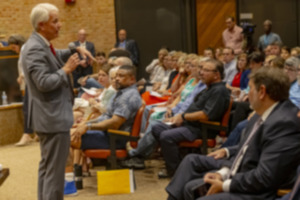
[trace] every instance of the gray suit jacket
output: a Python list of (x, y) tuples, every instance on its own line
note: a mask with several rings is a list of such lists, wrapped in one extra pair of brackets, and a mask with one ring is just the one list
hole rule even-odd
[(29, 94), (28, 115), (29, 115), (27, 124), (37, 132), (44, 133), (49, 133), (68, 132), (73, 123), (72, 103), (73, 97), (72, 88), (70, 84), (69, 78), (61, 68), (64, 65), (63, 60), (71, 55), (70, 50), (56, 50), (56, 56), (53, 55), (49, 47), (41, 37), (34, 31), (26, 43), (22, 53), (22, 58), (23, 68)]

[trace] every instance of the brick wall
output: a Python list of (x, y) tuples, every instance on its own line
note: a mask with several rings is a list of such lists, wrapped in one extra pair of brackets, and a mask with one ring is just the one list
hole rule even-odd
[[(72, 4), (66, 4), (64, 0), (49, 0), (45, 2), (51, 3), (57, 6), (60, 12), (60, 19), (62, 26), (59, 37), (52, 42), (56, 48), (66, 48), (69, 42), (77, 40), (77, 33), (79, 29), (84, 28), (88, 34), (87, 40), (93, 42), (97, 51), (104, 51), (107, 53), (113, 46), (116, 38), (114, 4), (114, 0), (76, 0), (76, 3)], [(30, 21), (29, 16), (32, 8), (37, 4), (46, 1), (35, 0), (0, 0), (0, 34), (5, 34), (7, 39), (10, 35), (16, 33), (21, 34), (27, 38), (28, 38), (33, 30)]]

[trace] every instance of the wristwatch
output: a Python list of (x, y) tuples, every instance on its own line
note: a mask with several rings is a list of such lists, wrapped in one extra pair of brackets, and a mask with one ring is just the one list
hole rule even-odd
[(86, 124), (88, 128), (88, 130), (90, 130), (92, 129), (92, 123), (88, 123)]
[(182, 113), (181, 116), (184, 121), (186, 120), (184, 116), (185, 113)]

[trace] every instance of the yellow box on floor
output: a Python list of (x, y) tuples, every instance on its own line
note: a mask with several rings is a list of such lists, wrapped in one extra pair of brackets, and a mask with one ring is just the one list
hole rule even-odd
[(98, 195), (112, 194), (116, 194), (133, 193), (135, 189), (135, 184), (133, 171), (128, 169), (122, 169), (120, 170), (114, 170), (98, 171), (97, 174), (97, 181)]

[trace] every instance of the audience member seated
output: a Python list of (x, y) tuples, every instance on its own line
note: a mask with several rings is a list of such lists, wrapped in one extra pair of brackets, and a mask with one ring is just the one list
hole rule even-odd
[(221, 62), (224, 62), (223, 48), (221, 47), (219, 47), (215, 49), (215, 58)]
[[(138, 147), (136, 149), (132, 149), (128, 151), (129, 159), (122, 162), (122, 167), (133, 168), (139, 168), (137, 169), (145, 168), (144, 159), (148, 157), (152, 153), (154, 149), (157, 145), (157, 143), (154, 137), (151, 132), (152, 132), (152, 127), (160, 121), (160, 120), (155, 119), (157, 120), (150, 120), (146, 131), (145, 132), (144, 136), (140, 139), (138, 143)], [(184, 102), (179, 103), (173, 108), (168, 107), (165, 116), (164, 116), (166, 121), (175, 116), (179, 116), (186, 111), (189, 106), (193, 103), (195, 97), (202, 91), (206, 88), (206, 85), (201, 81), (201, 77), (202, 73), (201, 72), (202, 64), (205, 60), (206, 58), (203, 59), (197, 64), (197, 80), (199, 80), (197, 84), (194, 88), (190, 95), (188, 95)]]
[(106, 111), (106, 108), (113, 95), (114, 95), (116, 91), (115, 80), (116, 72), (118, 68), (111, 69), (108, 65), (106, 65), (99, 70), (98, 77), (98, 82), (105, 87), (103, 88), (105, 89), (100, 89), (95, 91), (95, 95), (87, 94), (89, 93), (85, 93), (80, 97), (82, 98), (77, 98), (75, 99), (75, 103), (73, 107), (74, 113), (74, 119), (75, 123), (79, 123), (80, 119), (81, 118), (86, 119), (89, 115), (91, 120), (92, 119), (100, 115)]
[(99, 70), (100, 69), (105, 65), (107, 64), (107, 60), (105, 52), (104, 52), (100, 51), (102, 52), (97, 52), (95, 57), (96, 61), (94, 65), (94, 72), (98, 72)]
[(285, 60), (291, 56), (291, 49), (289, 47), (285, 46), (284, 45), (281, 49), (281, 52), (280, 57), (284, 59)]
[[(122, 65), (118, 70), (116, 74), (116, 87), (118, 91), (109, 104), (107, 108), (106, 112), (96, 119), (85, 122), (80, 124), (73, 130), (71, 130), (71, 143), (76, 144), (81, 143), (80, 148), (84, 150), (87, 149), (109, 149), (109, 137), (106, 132), (109, 129), (118, 129), (126, 131), (130, 131), (133, 124), (136, 113), (142, 104), (140, 96), (138, 92), (135, 84), (136, 80), (135, 75), (135, 67), (126, 65)], [(69, 156), (68, 163), (66, 169), (66, 176), (70, 181), (70, 177), (74, 177), (73, 170), (73, 164), (70, 154)], [(119, 140), (116, 145), (116, 148), (124, 148), (126, 145), (126, 141), (122, 140)]]
[(203, 56), (209, 58), (214, 59), (215, 58), (214, 49), (210, 47), (208, 47), (204, 49)]
[(275, 67), (281, 69), (283, 69), (285, 60), (283, 58), (279, 57), (276, 57), (270, 61), (270, 65), (268, 66), (273, 67)]
[(168, 55), (168, 51), (165, 49), (160, 49), (158, 53), (158, 58), (153, 60), (146, 68), (146, 72), (149, 73), (150, 73), (150, 75), (149, 79), (151, 84), (155, 83), (156, 82), (162, 82), (162, 80), (163, 80), (166, 68), (165, 67), (163, 64), (164, 57), (167, 55)]
[[(300, 63), (298, 58), (294, 57), (291, 57), (287, 59), (284, 64), (284, 71), (287, 75), (289, 78), (290, 83), (289, 98), (293, 104), (294, 103), (299, 109), (300, 107), (300, 86), (298, 80), (297, 82), (297, 78), (300, 78), (299, 75), (299, 65)], [(278, 90), (280, 90), (279, 88)]]
[(300, 47), (297, 46), (297, 47), (292, 48), (291, 51), (291, 56), (298, 57), (299, 57), (300, 53)]
[[(183, 103), (193, 90), (198, 83), (199, 81), (197, 74), (198, 72), (197, 67), (199, 64), (199, 58), (196, 59), (192, 60), (190, 64), (188, 64), (189, 71), (188, 73), (190, 78), (187, 80), (186, 84), (181, 86), (181, 88), (175, 93), (181, 93), (172, 101), (168, 101), (165, 105), (159, 106), (156, 107), (160, 109), (162, 108), (171, 109), (175, 107), (178, 103)], [(150, 115), (149, 121), (150, 120), (158, 119), (158, 120), (162, 119), (164, 114), (165, 114), (166, 110), (162, 111), (156, 111)]]
[(280, 56), (281, 52), (281, 49), (282, 43), (278, 41), (276, 41), (270, 44), (271, 48), (271, 55)]
[(223, 53), (224, 59), (223, 57), (224, 63), (224, 70), (225, 76), (223, 80), (225, 82), (229, 85), (231, 85), (232, 81), (234, 77), (238, 71), (236, 68), (237, 64), (237, 61), (236, 61), (233, 49), (227, 47), (223, 49)]
[[(98, 77), (98, 73), (94, 73), (96, 74), (86, 76), (79, 79), (79, 84), (83, 87), (87, 89), (94, 88), (103, 88), (103, 86), (97, 81)], [(110, 63), (107, 65), (114, 67), (124, 65), (132, 65), (132, 61), (129, 58), (125, 57), (121, 57), (113, 59), (112, 63)], [(79, 96), (80, 98), (84, 91), (81, 87), (79, 90), (78, 96)]]
[[(248, 76), (250, 72), (250, 70), (246, 70), (248, 66), (247, 54), (241, 53), (237, 58), (237, 65), (236, 67), (238, 71), (236, 75), (234, 77), (231, 86), (227, 84), (226, 86), (230, 89), (233, 95), (241, 93), (240, 92), (240, 90), (242, 90), (246, 88), (248, 84)], [(238, 97), (237, 95), (236, 97)]]
[[(251, 118), (245, 130), (238, 147), (222, 149), (212, 153), (207, 157), (199, 155), (187, 155), (176, 171), (175, 175), (166, 189), (169, 194), (168, 200), (192, 199), (203, 200), (231, 199), (244, 200), (274, 200), (278, 189), (291, 186), (295, 177), (297, 167), (300, 162), (300, 130), (299, 120), (297, 116), (299, 109), (288, 100), (289, 81), (287, 76), (282, 74), (282, 70), (278, 69), (262, 68), (250, 75), (250, 79), (249, 83), (250, 87), (249, 98), (251, 105), (257, 114)], [(231, 150), (235, 150), (235, 156), (231, 157), (227, 160), (220, 160), (220, 158), (225, 158), (233, 155)], [(207, 171), (221, 169), (214, 173)], [(201, 194), (200, 198), (194, 194)], [(286, 116), (283, 121), (281, 116)], [(279, 94), (277, 88), (281, 88)]]
[(165, 56), (164, 60), (164, 64), (166, 68), (165, 75), (162, 81), (163, 82), (157, 82), (153, 84), (152, 91), (159, 93), (157, 94), (153, 94), (153, 92), (149, 91), (144, 92), (142, 95), (142, 99), (145, 101), (146, 105), (149, 105), (158, 103), (165, 102), (170, 98), (171, 94), (168, 87), (169, 82), (174, 79), (173, 73), (171, 72), (177, 71), (176, 75), (178, 73), (178, 69), (176, 70), (174, 69), (178, 67), (177, 66), (176, 63), (178, 58), (175, 54), (175, 52), (170, 52), (169, 55)]
[[(227, 109), (229, 104), (230, 94), (229, 90), (225, 87), (225, 83), (222, 82), (224, 70), (222, 63), (213, 59), (203, 62), (203, 67), (201, 71), (201, 75), (203, 82), (207, 85), (208, 89), (200, 93), (189, 107), (182, 115), (177, 115), (167, 121), (174, 125), (168, 125), (164, 123), (159, 123), (153, 126), (152, 131), (155, 138), (159, 141), (164, 159), (166, 163), (166, 167), (167, 171), (161, 171), (159, 174), (160, 177), (168, 177), (172, 176), (180, 162), (179, 149), (178, 143), (182, 141), (192, 141), (199, 137), (201, 138), (201, 129), (197, 121), (202, 120), (220, 121), (223, 115)], [(208, 135), (208, 138), (215, 138), (215, 132)]]

